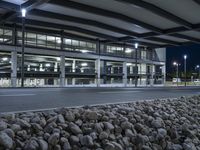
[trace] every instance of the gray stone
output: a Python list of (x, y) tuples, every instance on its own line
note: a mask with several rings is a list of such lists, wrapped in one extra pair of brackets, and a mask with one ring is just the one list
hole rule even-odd
[(39, 140), (38, 141), (40, 150), (48, 150), (48, 144), (45, 140), (41, 139)]
[(67, 111), (65, 114), (65, 119), (70, 122), (74, 121), (75, 120), (75, 116), (71, 111)]
[(183, 143), (183, 146), (184, 150), (197, 150), (194, 144), (192, 143)]
[(61, 146), (60, 145), (56, 145), (54, 149), (57, 150), (61, 150)]
[(42, 131), (40, 130), (44, 130), (43, 129), (40, 125), (36, 123), (33, 123), (31, 124), (33, 128), (36, 132)]
[(12, 123), (11, 128), (14, 132), (16, 132), (21, 130), (21, 126), (17, 124), (13, 124)]
[(95, 129), (97, 133), (101, 133), (103, 131), (101, 123), (95, 123)]
[(106, 143), (105, 148), (105, 150), (115, 150), (115, 145), (111, 143)]
[(69, 125), (69, 128), (73, 134), (78, 135), (76, 134), (81, 134), (82, 132), (83, 131), (79, 128), (80, 127), (75, 124), (71, 122)]
[(58, 134), (60, 133), (55, 132), (57, 133), (53, 133), (50, 137), (49, 136), (48, 143), (52, 145), (56, 145), (58, 143), (60, 135)]
[(31, 126), (32, 125), (25, 120), (21, 119), (20, 118), (18, 122), (21, 127), (26, 128), (30, 128)]
[(86, 118), (90, 120), (97, 120), (98, 118), (98, 113), (94, 111), (86, 111), (85, 114)]
[(4, 132), (0, 132), (0, 145), (6, 148), (7, 148), (11, 149), (13, 146), (13, 142), (12, 138), (11, 138)]
[(125, 130), (125, 134), (127, 137), (131, 137), (130, 138), (134, 136), (133, 132), (131, 131), (133, 130), (127, 129)]
[(110, 130), (114, 130), (114, 126), (109, 122), (104, 122), (104, 125), (106, 129)]
[(73, 135), (71, 136), (70, 137), (70, 143), (75, 144), (79, 143), (79, 137)]
[(131, 123), (127, 121), (121, 123), (121, 128), (125, 130), (126, 129), (132, 129), (133, 126), (132, 123)]
[(111, 143), (113, 144), (115, 148), (113, 149), (118, 150), (123, 150), (122, 146), (118, 143), (114, 142)]
[(154, 120), (151, 122), (152, 127), (157, 128), (162, 128), (163, 126), (163, 122), (161, 118)]
[(107, 139), (108, 137), (108, 136), (107, 132), (104, 131), (100, 133), (99, 138), (101, 140)]
[(81, 136), (80, 139), (80, 143), (84, 146), (93, 146), (94, 145), (92, 137), (88, 135), (84, 135), (86, 136)]
[(158, 133), (157, 138), (160, 140), (164, 139), (166, 137), (167, 133), (167, 132), (164, 128), (160, 128), (159, 130), (158, 128)]
[(8, 128), (2, 131), (4, 132), (10, 137), (13, 139), (15, 136), (15, 134), (13, 130)]
[(37, 140), (29, 140), (31, 141), (27, 141), (29, 142), (25, 145), (24, 150), (38, 150), (39, 148), (39, 144), (35, 141)]
[(2, 120), (0, 122), (0, 131), (6, 129), (7, 127), (7, 123)]
[(59, 114), (57, 118), (58, 123), (65, 123), (65, 120), (62, 114)]

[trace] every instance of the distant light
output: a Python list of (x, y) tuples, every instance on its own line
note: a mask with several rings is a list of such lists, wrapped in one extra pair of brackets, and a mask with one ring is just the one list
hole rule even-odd
[(59, 61), (62, 59), (59, 57), (56, 58), (58, 62)]
[(22, 17), (26, 17), (26, 9), (21, 9)]
[(178, 64), (175, 62), (173, 62), (173, 65), (176, 66)]
[(184, 55), (184, 59), (187, 59), (187, 55)]
[(132, 49), (127, 49), (126, 48), (125, 53), (131, 53), (132, 51)]
[(138, 43), (135, 43), (135, 47), (137, 50), (138, 47)]
[(46, 66), (44, 67), (50, 67), (52, 65), (48, 63), (44, 65)]
[(81, 63), (81, 66), (84, 67), (88, 66), (88, 64), (86, 63)]
[(79, 50), (83, 53), (87, 53), (89, 51), (87, 50)]
[(61, 43), (61, 39), (57, 39), (56, 41), (59, 45)]
[(7, 57), (3, 57), (2, 60), (4, 61), (8, 61), (8, 58)]
[(196, 68), (200, 68), (199, 64), (198, 66), (197, 64)]
[(125, 65), (130, 66), (132, 65), (132, 63), (128, 63)]

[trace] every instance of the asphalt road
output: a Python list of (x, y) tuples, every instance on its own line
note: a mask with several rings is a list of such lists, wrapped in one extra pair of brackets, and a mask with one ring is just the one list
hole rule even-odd
[(200, 94), (200, 87), (187, 87), (189, 88), (182, 87), (176, 88), (178, 87), (166, 87), (160, 88), (155, 88), (26, 88), (20, 89), (22, 88), (10, 89), (0, 89), (0, 112), (11, 112), (31, 110), (46, 109), (60, 107), (69, 107), (74, 106), (91, 105), (109, 103), (117, 103), (134, 101), (139, 100), (145, 100), (161, 98), (173, 98), (183, 96), (189, 96), (193, 95)]

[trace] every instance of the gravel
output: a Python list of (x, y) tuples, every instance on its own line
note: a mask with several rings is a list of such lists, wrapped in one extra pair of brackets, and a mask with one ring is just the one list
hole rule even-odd
[(116, 104), (93, 106), (88, 106), (77, 108), (63, 108), (40, 112), (28, 112), (12, 114), (12, 113), (0, 114), (0, 150), (8, 149), (27, 150), (108, 150), (187, 150), (200, 150), (200, 96), (195, 96), (191, 97), (183, 97), (175, 99), (158, 100), (150, 101), (144, 101), (132, 103)]

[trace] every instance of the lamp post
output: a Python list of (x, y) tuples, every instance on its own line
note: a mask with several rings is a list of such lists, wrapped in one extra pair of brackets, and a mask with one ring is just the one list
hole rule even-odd
[(25, 46), (24, 41), (25, 35), (24, 37), (25, 33), (24, 34), (25, 26), (25, 21), (26, 13), (26, 9), (21, 9), (22, 19), (22, 46), (21, 61), (21, 87), (24, 87), (24, 48)]
[(135, 57), (136, 56), (135, 60), (136, 68), (136, 74), (135, 83), (135, 87), (137, 87), (138, 79), (138, 72), (137, 59), (138, 56), (137, 55), (138, 43), (136, 43), (134, 44), (136, 53)]
[(187, 63), (186, 65), (187, 61), (187, 55), (184, 55), (184, 69), (185, 81), (185, 85), (186, 87), (186, 83), (187, 73)]
[(200, 65), (197, 65), (196, 67), (198, 70), (198, 77), (200, 80)]
[(179, 64), (176, 62), (174, 62), (173, 65), (176, 66), (176, 77), (177, 87), (178, 85), (178, 81), (179, 71), (179, 67), (178, 69)]

